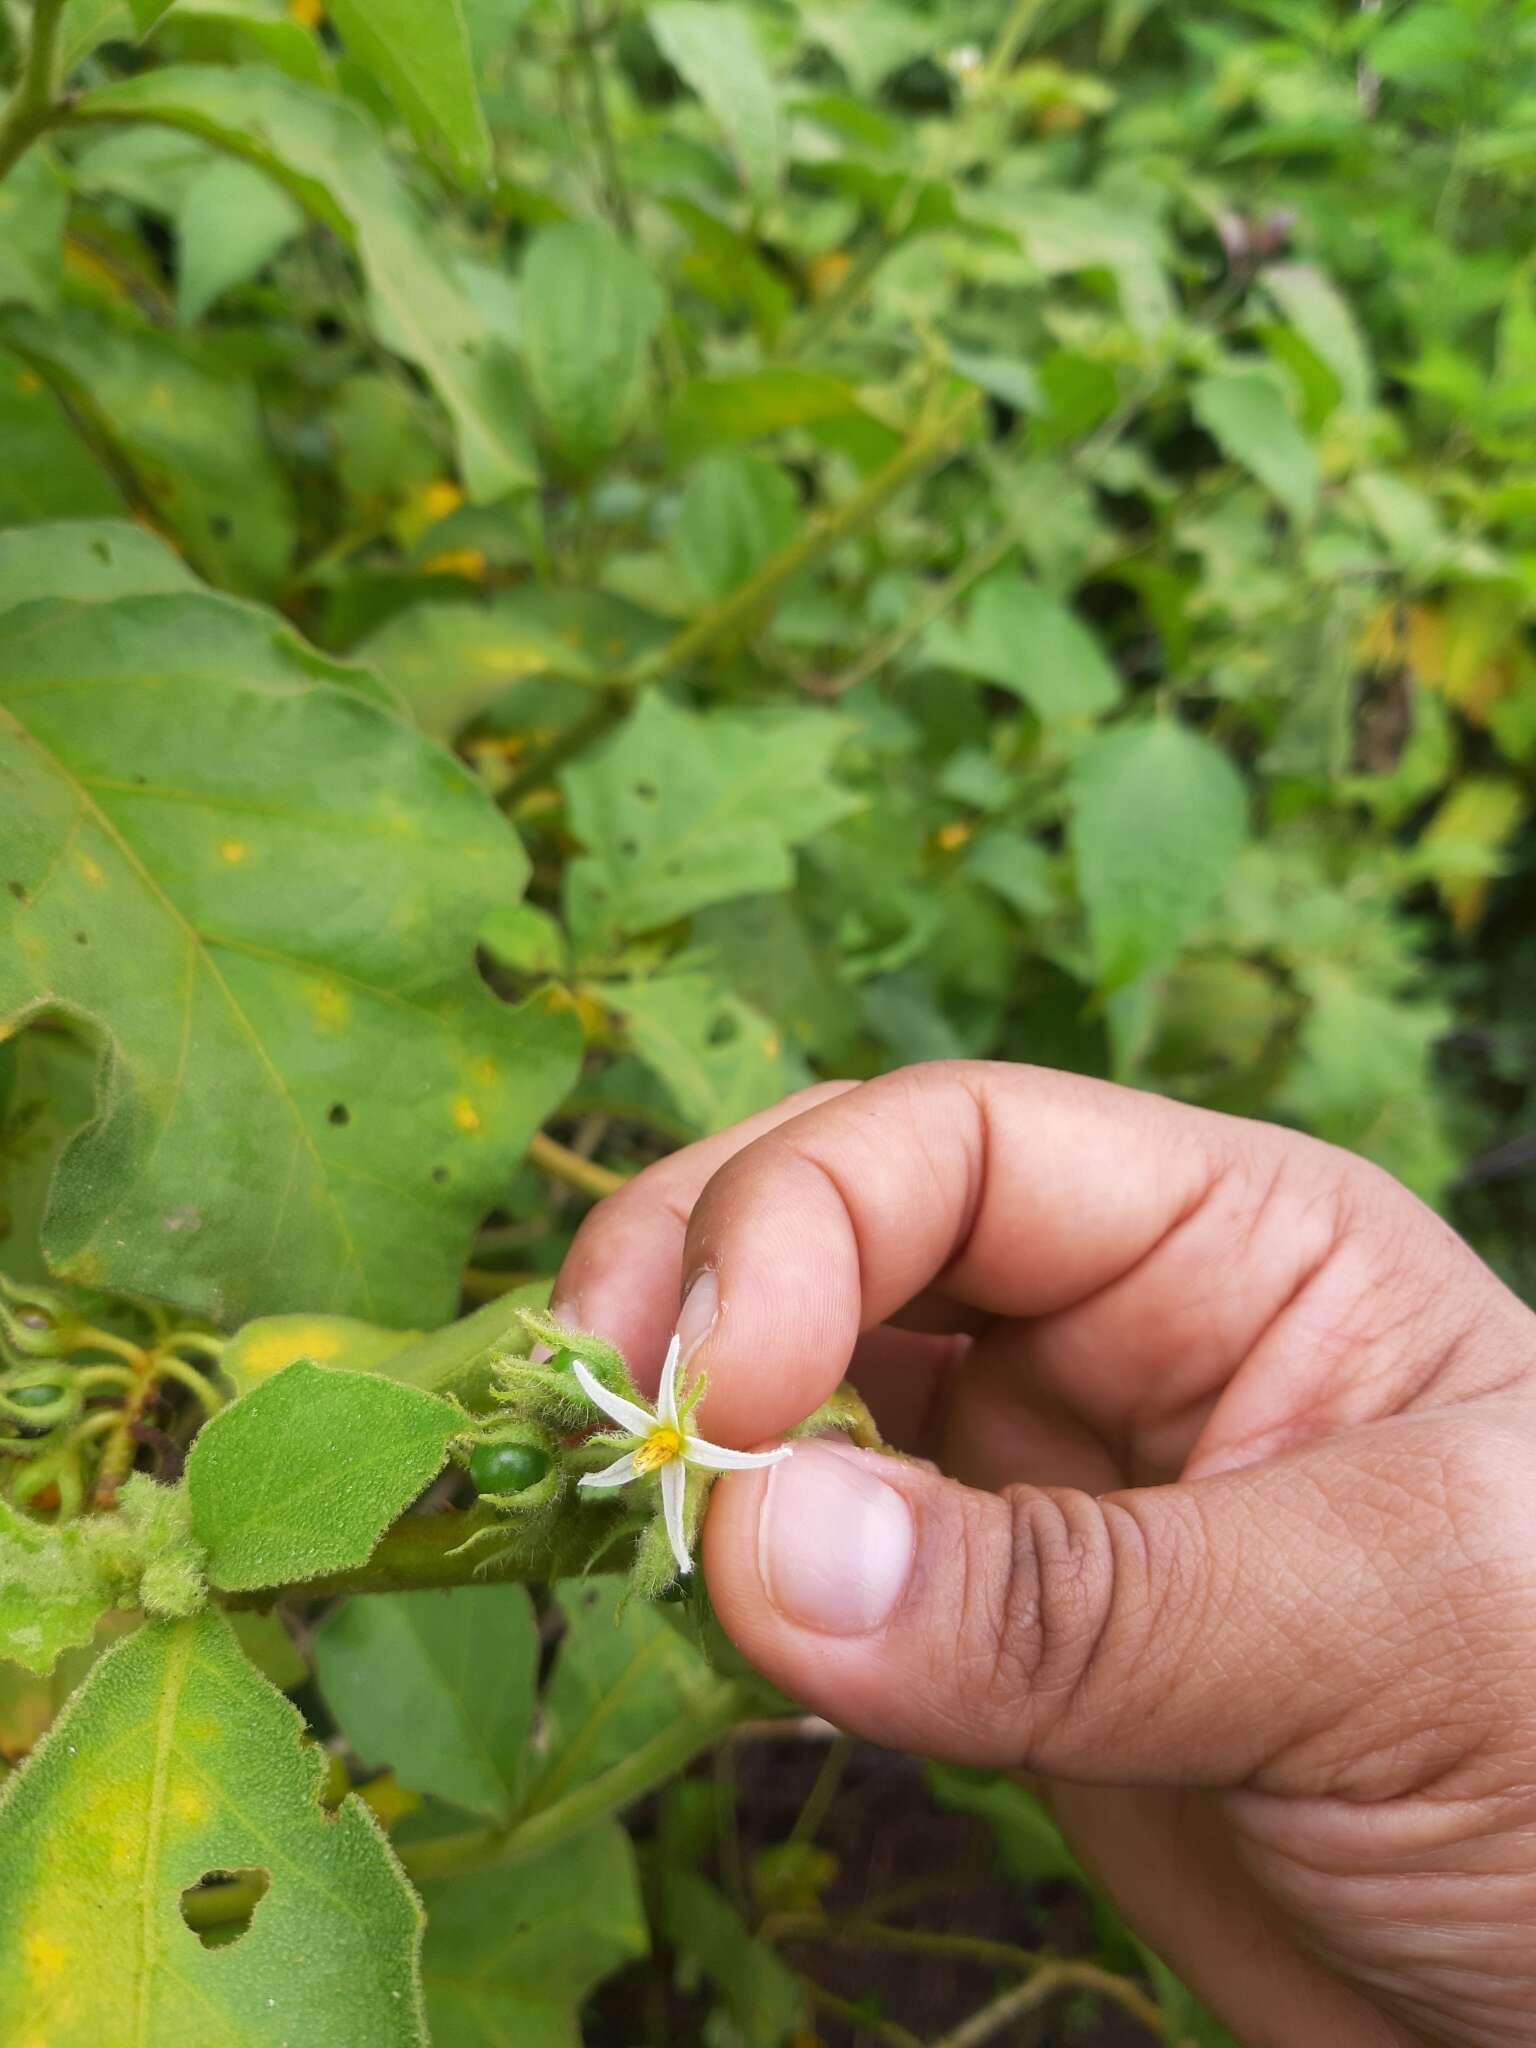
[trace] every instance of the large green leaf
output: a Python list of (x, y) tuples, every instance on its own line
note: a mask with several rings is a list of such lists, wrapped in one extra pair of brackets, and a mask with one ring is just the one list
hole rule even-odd
[(681, 495), (672, 541), (681, 561), (704, 600), (718, 599), (731, 592), (793, 538), (799, 522), (797, 493), (788, 475), (779, 465), (743, 450), (720, 450), (699, 463)]
[(615, 1763), (674, 1722), (718, 1683), (708, 1663), (651, 1603), (628, 1599), (626, 1581), (613, 1576), (561, 1583), (556, 1595), (567, 1624), (554, 1672), (541, 1700), (545, 1734), (543, 1761), (528, 1802), (533, 1809), (544, 1808)]
[(1318, 486), (1317, 462), (1312, 448), (1290, 413), (1279, 379), (1262, 368), (1230, 367), (1206, 376), (1195, 386), (1191, 402), (1196, 417), (1230, 459), (1251, 471), (1300, 524), (1312, 518)]
[(630, 1840), (620, 1827), (606, 1823), (576, 1835), (545, 1854), (503, 1870), (424, 1887), (429, 1922), (422, 1967), (434, 2048), (581, 2048), (577, 2009), (590, 1988), (620, 1965), (646, 1953), (649, 1944)]
[(454, 420), (466, 487), (473, 498), (488, 501), (531, 482), (535, 473), (526, 433), (522, 392), (514, 360), (489, 311), (476, 302), (400, 181), (373, 127), (356, 106), (278, 74), (254, 68), (173, 67), (115, 81), (83, 95), (76, 109), (82, 117), (160, 122), (188, 130), (258, 164), (356, 248), (385, 339), (432, 383)]
[(182, 324), (193, 325), (224, 292), (255, 277), (303, 227), (303, 216), (290, 196), (253, 167), (237, 160), (211, 163), (187, 181), (176, 212), (178, 311)]
[(524, 1777), (540, 1654), (539, 1634), (531, 1602), (523, 1587), (508, 1585), (358, 1598), (348, 1601), (327, 1619), (314, 1638), (317, 1673), (328, 1704), (357, 1756), (368, 1766), (390, 1765), (402, 1784), (503, 1824), (511, 1819)]
[(40, 148), (33, 148), (0, 184), (0, 305), (19, 303), (46, 312), (53, 307), (56, 297), (69, 195), (67, 186), (51, 154)]
[(102, 318), (78, 307), (45, 320), (33, 315), (13, 316), (9, 331), (18, 346), (110, 448), (197, 568), (214, 581), (256, 594), (272, 591), (288, 572), (295, 537), (289, 493), (267, 441), (253, 385), (244, 376), (210, 368), (181, 341), (147, 326)]
[(223, 1590), (241, 1590), (301, 1581), (365, 1563), (380, 1535), (440, 1471), (463, 1416), (447, 1402), (379, 1375), (324, 1368), (300, 1359), (217, 1414), (201, 1431), (188, 1458), (186, 1479), (195, 1538), (205, 1547), (209, 1580)]
[(855, 801), (831, 776), (831, 761), (847, 730), (842, 720), (825, 712), (796, 709), (699, 715), (678, 708), (658, 693), (648, 693), (609, 741), (567, 770), (563, 777), (573, 829), (587, 851), (567, 872), (567, 909), (578, 935), (594, 940), (644, 931), (732, 897), (787, 888), (793, 877), (792, 848), (855, 808)]
[(975, 593), (963, 626), (942, 622), (929, 633), (926, 651), (932, 660), (1008, 689), (1031, 707), (1043, 723), (1051, 725), (1090, 720), (1113, 708), (1120, 696), (1120, 680), (1091, 633), (1068, 607), (1014, 570), (1004, 569), (989, 577)]
[(519, 894), (526, 865), (514, 837), (472, 778), (444, 753), (360, 692), (311, 679), (336, 673), (269, 615), (202, 594), (16, 608), (0, 617), (0, 844), (0, 1024), (60, 1016), (104, 1047), (101, 1116), (65, 1153), (45, 1226), (48, 1255), (67, 1279), (163, 1294), (227, 1322), (298, 1304), (410, 1327), (445, 1317), (470, 1234), (573, 1071), (576, 1031), (536, 998), (514, 1011), (492, 999), (472, 967), (475, 936), (488, 909)]
[(780, 1099), (807, 1078), (805, 1070), (787, 1058), (781, 1034), (768, 1018), (705, 974), (679, 974), (605, 987), (604, 998), (625, 1018), (635, 1051), (663, 1081), (685, 1119), (703, 1133), (723, 1129)]
[(1183, 939), (1215, 905), (1246, 832), (1247, 797), (1242, 779), (1225, 755), (1211, 742), (1171, 720), (1161, 719), (1100, 735), (1079, 755), (1071, 777), (1072, 845), (1101, 985), (1117, 988), (1174, 956)]
[(634, 423), (644, 399), (648, 350), (665, 310), (662, 291), (647, 267), (627, 246), (597, 227), (573, 222), (544, 228), (531, 245), (522, 271), (522, 348), (531, 390), (546, 427), (562, 453), (581, 464), (592, 462), (618, 445)]
[[(333, 1817), (320, 1810), (323, 1754), (303, 1742), (301, 1717), (249, 1666), (222, 1618), (147, 1625), (100, 1659), (51, 1732), (0, 1794), (0, 2038), (21, 2048), (91, 2048), (129, 2042), (151, 2048), (297, 2048), (297, 2043), (368, 2043), (370, 2048), (425, 2048), (426, 2032), (417, 1971), (420, 1913), (386, 1843), (362, 1804), (350, 1796)], [(225, 1946), (205, 1946), (181, 1914), (183, 1893), (218, 1873), (254, 1873), (267, 1884), (247, 1929)]]
[(704, 1877), (688, 1869), (663, 1869), (660, 1889), (663, 1933), (673, 1948), (708, 1977), (717, 1989), (739, 2038), (757, 2048), (775, 2048), (803, 2024), (804, 1997), (793, 1973), (772, 1949), (757, 1939), (739, 1911)]
[(123, 497), (69, 420), (62, 406), (35, 369), (0, 345), (0, 445), (5, 458), (0, 467), (0, 524), (67, 519), (113, 518), (126, 510)]
[(785, 144), (776, 88), (764, 62), (749, 15), (726, 0), (667, 0), (647, 10), (648, 25), (665, 55), (714, 115), (747, 183), (760, 195), (768, 193), (779, 179)]
[(418, 139), (443, 138), (462, 176), (484, 178), (491, 168), (491, 141), (479, 100), (462, 0), (327, 0), (326, 11), (352, 55), (378, 78)]
[(97, 603), (125, 596), (160, 594), (197, 589), (197, 581), (180, 558), (155, 535), (126, 521), (82, 520), (0, 530), (0, 612), (47, 596)]

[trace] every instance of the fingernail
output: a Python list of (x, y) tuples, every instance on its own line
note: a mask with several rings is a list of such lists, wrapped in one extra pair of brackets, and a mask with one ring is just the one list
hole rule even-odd
[(904, 1496), (877, 1476), (868, 1457), (809, 1442), (795, 1445), (793, 1457), (772, 1467), (759, 1514), (759, 1569), (772, 1604), (791, 1621), (832, 1635), (857, 1636), (873, 1632), (887, 1620), (903, 1594), (911, 1571), (915, 1540), (912, 1513)]
[(676, 1329), (679, 1345), (680, 1364), (686, 1365), (694, 1351), (706, 1340), (715, 1322), (719, 1305), (719, 1287), (717, 1275), (712, 1269), (704, 1268), (694, 1279), (683, 1303)]

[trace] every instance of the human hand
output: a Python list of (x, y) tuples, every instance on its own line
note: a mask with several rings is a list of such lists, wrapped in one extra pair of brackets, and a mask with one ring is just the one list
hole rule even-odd
[(1445, 1224), (1383, 1173), (1314, 1140), (1067, 1075), (985, 1063), (946, 1063), (814, 1090), (656, 1165), (586, 1219), (555, 1287), (561, 1318), (611, 1337), (653, 1381), (677, 1311), (687, 1362), (710, 1375), (705, 1428), (724, 1443), (757, 1444), (803, 1418), (851, 1368), (892, 1438), (933, 1465), (807, 1442), (785, 1464), (721, 1481), (706, 1520), (703, 1557), (716, 1609), (735, 1642), (781, 1687), (853, 1732), (928, 1755), (1035, 1773), (1073, 1846), (1134, 1924), (1250, 2048), (1536, 2043), (1536, 1322)]

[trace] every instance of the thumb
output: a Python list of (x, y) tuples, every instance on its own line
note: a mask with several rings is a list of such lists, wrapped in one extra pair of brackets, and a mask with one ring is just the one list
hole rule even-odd
[(1107, 1783), (1262, 1784), (1263, 1789), (1301, 1791), (1322, 1771), (1334, 1785), (1382, 1751), (1402, 1753), (1401, 1728), (1436, 1725), (1425, 1691), (1424, 1631), (1435, 1629), (1436, 1551), (1446, 1539), (1416, 1486), (1400, 1527), (1383, 1527), (1405, 1495), (1403, 1477), (1370, 1473), (1340, 1442), (1209, 1479), (1105, 1495), (1027, 1486), (983, 1494), (913, 1463), (810, 1440), (771, 1470), (729, 1476), (716, 1488), (705, 1528), (704, 1559), (717, 1614), (739, 1648), (782, 1689), (853, 1733), (930, 1756)]

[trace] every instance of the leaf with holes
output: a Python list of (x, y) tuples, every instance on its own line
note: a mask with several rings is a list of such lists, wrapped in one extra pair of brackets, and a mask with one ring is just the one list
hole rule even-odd
[(536, 998), (513, 1011), (491, 997), (473, 967), (476, 932), (489, 909), (520, 894), (526, 863), (510, 829), (465, 769), (378, 704), (332, 680), (348, 672), (314, 655), (275, 617), (206, 595), (160, 595), (92, 605), (25, 605), (0, 616), (0, 813), (7, 823), (0, 887), (0, 1029), (53, 1018), (103, 1050), (98, 1116), (63, 1153), (44, 1225), (44, 1249), (62, 1278), (160, 1295), (227, 1322), (297, 1304), (410, 1328), (450, 1314), (468, 1238), (573, 1072), (576, 1029)]
[(543, 1855), (502, 1870), (424, 1887), (429, 1922), (422, 1967), (434, 2048), (568, 2048), (579, 2039), (575, 2010), (594, 1985), (624, 1963), (646, 1953), (649, 1945), (631, 1842), (621, 1827), (608, 1822), (581, 1832)]
[(327, 1618), (314, 1639), (317, 1673), (324, 1696), (355, 1754), (368, 1766), (390, 1765), (401, 1784), (502, 1824), (511, 1820), (526, 1767), (540, 1649), (533, 1608), (524, 1588), (510, 1585), (373, 1596), (348, 1601)]
[(300, 1359), (216, 1415), (196, 1438), (186, 1467), (194, 1537), (206, 1548), (208, 1579), (223, 1590), (242, 1590), (302, 1581), (365, 1563), (379, 1537), (436, 1475), (464, 1418), (448, 1401), (377, 1375), (321, 1367)]
[(324, 1755), (303, 1742), (300, 1716), (246, 1661), (224, 1620), (211, 1614), (192, 1621), (147, 1625), (100, 1658), (51, 1731), (0, 1795), (0, 2040), (62, 2048), (133, 2042), (161, 2048), (277, 2048), (302, 2042), (368, 2043), (370, 2048), (426, 2048), (417, 1963), (421, 1914), (383, 1836), (355, 1796), (328, 1818), (320, 1807)]
[(856, 800), (832, 779), (831, 762), (849, 727), (829, 712), (803, 709), (697, 714), (680, 709), (658, 694), (647, 694), (608, 742), (567, 770), (563, 777), (573, 829), (587, 851), (567, 871), (567, 911), (578, 938), (599, 943), (671, 922), (711, 903), (788, 888), (794, 873), (791, 849), (856, 808)]
[(769, 1019), (706, 975), (684, 974), (608, 986), (603, 991), (605, 1000), (626, 1019), (635, 1052), (662, 1080), (684, 1117), (700, 1132), (718, 1131), (778, 1101), (810, 1078), (803, 1064), (788, 1057), (780, 1031)]

